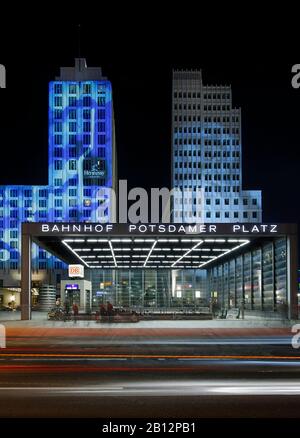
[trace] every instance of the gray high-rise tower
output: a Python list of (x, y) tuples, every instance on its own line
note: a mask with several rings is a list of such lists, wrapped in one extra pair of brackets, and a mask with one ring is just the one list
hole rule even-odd
[[(232, 94), (230, 86), (209, 86), (203, 85), (201, 71), (173, 71), (172, 119), (172, 187), (181, 189), (182, 193), (174, 197), (173, 218), (174, 222), (190, 222), (194, 220), (200, 222), (262, 222), (261, 191), (243, 190), (242, 185), (242, 154), (241, 131), (241, 109), (232, 107)], [(200, 188), (204, 197), (199, 201), (196, 194)], [(198, 207), (200, 201), (203, 207)]]

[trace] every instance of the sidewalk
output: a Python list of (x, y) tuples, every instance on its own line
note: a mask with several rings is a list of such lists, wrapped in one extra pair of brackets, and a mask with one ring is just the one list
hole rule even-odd
[(300, 321), (281, 320), (253, 317), (242, 320), (226, 320), (222, 319), (206, 320), (162, 320), (140, 321), (136, 323), (101, 323), (94, 321), (80, 321), (74, 322), (73, 320), (64, 322), (62, 321), (47, 321), (47, 313), (41, 312), (32, 312), (32, 321), (20, 321), (20, 312), (0, 312), (0, 324), (3, 324), (7, 327), (14, 327), (19, 328), (23, 327), (58, 328), (68, 328), (72, 329), (76, 328), (93, 329), (103, 329), (107, 330), (124, 328), (137, 330), (142, 329), (207, 329), (211, 328), (222, 329), (265, 328), (286, 328), (290, 329), (293, 325), (300, 322)]

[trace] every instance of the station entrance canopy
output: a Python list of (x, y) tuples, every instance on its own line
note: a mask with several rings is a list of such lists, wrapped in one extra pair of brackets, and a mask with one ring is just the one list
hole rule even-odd
[(292, 224), (241, 224), (235, 223), (213, 224), (119, 224), (81, 223), (23, 223), (22, 231), (22, 319), (30, 318), (31, 261), (31, 242), (35, 243), (68, 264), (83, 264), (86, 268), (97, 269), (207, 269), (256, 245), (258, 241), (271, 241), (277, 238), (286, 237), (288, 246), (288, 257), (289, 279), (293, 282), (293, 269), (297, 275), (297, 226)]

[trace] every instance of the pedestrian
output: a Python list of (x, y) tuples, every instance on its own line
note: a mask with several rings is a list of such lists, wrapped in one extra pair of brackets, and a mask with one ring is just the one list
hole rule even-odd
[(60, 303), (60, 298), (57, 298), (56, 303), (56, 307), (60, 307), (61, 301)]
[(114, 313), (113, 306), (108, 300), (107, 305), (107, 309), (108, 321), (111, 322), (113, 321), (113, 315)]
[(75, 302), (72, 307), (74, 318), (74, 322), (78, 321), (77, 320), (77, 319), (79, 312), (78, 306)]
[(64, 306), (65, 307), (65, 311), (66, 315), (69, 315), (70, 309), (70, 303), (68, 299), (66, 299)]
[(105, 320), (106, 312), (106, 310), (104, 305), (103, 303), (99, 305), (100, 320), (101, 322)]

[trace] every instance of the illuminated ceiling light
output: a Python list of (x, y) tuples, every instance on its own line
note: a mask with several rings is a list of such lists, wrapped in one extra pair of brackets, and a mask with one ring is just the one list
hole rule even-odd
[(98, 242), (98, 239), (87, 239), (87, 242)]
[(113, 247), (111, 241), (109, 241), (110, 251), (111, 249), (112, 256), (114, 260), (115, 267), (117, 267), (117, 262), (115, 256)]
[(145, 261), (144, 265), (145, 267), (147, 263), (151, 254), (157, 243), (157, 241), (154, 241), (154, 242), (149, 252)]
[(89, 265), (75, 252), (65, 240), (62, 240), (63, 244), (76, 256), (79, 260), (83, 262), (85, 266), (89, 267)]
[(203, 241), (199, 241), (197, 244), (190, 249), (172, 264), (172, 268), (173, 267), (185, 257), (200, 245), (204, 242)]

